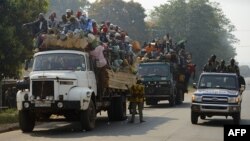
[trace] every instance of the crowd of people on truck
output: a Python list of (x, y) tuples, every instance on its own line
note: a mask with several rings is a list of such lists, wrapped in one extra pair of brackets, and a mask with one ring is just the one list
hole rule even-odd
[(71, 9), (67, 9), (65, 14), (63, 14), (60, 21), (56, 20), (57, 14), (54, 12), (51, 13), (47, 21), (43, 13), (40, 13), (37, 20), (33, 22), (24, 24), (23, 27), (32, 27), (32, 32), (36, 40), (35, 47), (39, 49), (43, 47), (44, 36), (41, 35), (46, 34), (51, 34), (58, 35), (61, 40), (66, 40), (72, 36), (79, 36), (79, 38), (88, 38), (88, 43), (86, 47), (84, 46), (83, 48), (90, 53), (95, 61), (96, 61), (97, 67), (102, 67), (107, 66), (115, 70), (120, 70), (122, 67), (131, 66), (134, 62), (136, 58), (136, 54), (140, 51), (140, 47), (139, 42), (133, 41), (129, 37), (127, 32), (117, 25), (113, 24), (108, 21), (104, 21), (99, 24), (93, 19), (88, 18), (85, 12), (77, 11), (76, 16)]
[(240, 73), (238, 65), (236, 63), (234, 58), (231, 58), (229, 62), (231, 63), (228, 65), (225, 64), (225, 60), (222, 59), (220, 62), (216, 60), (217, 56), (213, 54), (208, 60), (207, 65), (206, 63), (203, 69), (204, 72), (213, 72), (228, 73), (235, 73), (239, 74)]
[[(186, 40), (182, 40), (178, 42), (174, 43), (173, 38), (168, 34), (170, 33), (166, 33), (166, 35), (159, 39), (155, 39), (149, 43), (145, 42), (142, 48), (141, 52), (141, 56), (140, 56), (142, 61), (148, 61), (153, 60), (166, 61), (171, 62), (172, 65), (173, 63), (175, 78), (176, 81), (185, 83), (186, 87), (186, 89), (191, 75), (194, 80), (195, 78), (195, 74), (196, 66), (197, 65), (192, 62), (192, 57), (191, 53), (187, 51), (185, 45), (187, 41)], [(187, 89), (186, 90), (187, 93)]]
[(228, 65), (225, 64), (225, 60), (222, 59), (220, 62), (216, 60), (217, 56), (213, 54), (208, 60), (208, 61), (203, 68), (203, 71), (206, 72), (210, 72), (227, 73), (236, 73), (238, 75), (239, 83), (239, 87), (241, 87), (243, 85), (245, 88), (245, 82), (244, 77), (240, 75), (240, 70), (234, 58), (231, 58)]

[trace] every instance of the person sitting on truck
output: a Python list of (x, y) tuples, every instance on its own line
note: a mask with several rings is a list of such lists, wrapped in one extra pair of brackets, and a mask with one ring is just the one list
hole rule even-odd
[(235, 64), (235, 60), (236, 59), (232, 58), (230, 59), (230, 63), (227, 67), (227, 68), (228, 73), (235, 73), (239, 74), (239, 67)]
[(216, 72), (225, 73), (227, 72), (227, 68), (225, 64), (225, 60), (221, 60), (220, 64), (217, 68), (216, 70), (218, 71)]
[(136, 112), (136, 107), (138, 106), (139, 115), (140, 121), (140, 123), (145, 122), (143, 119), (143, 111), (142, 113), (144, 102), (144, 85), (141, 84), (141, 80), (137, 80), (137, 83), (130, 88), (131, 96), (129, 99), (129, 100), (131, 104), (131, 108), (132, 112), (131, 121), (130, 119), (129, 123), (134, 123), (135, 116)]
[(211, 58), (207, 61), (209, 62), (206, 64), (205, 65), (203, 69), (204, 72), (216, 72), (216, 68), (213, 67), (215, 66), (213, 66)]
[(220, 63), (215, 59), (217, 58), (215, 54), (213, 54), (210, 59), (211, 59), (211, 63), (212, 63), (213, 70), (216, 70)]

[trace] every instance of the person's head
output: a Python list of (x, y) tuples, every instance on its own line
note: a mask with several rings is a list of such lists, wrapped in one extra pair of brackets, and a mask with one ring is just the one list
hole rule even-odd
[(62, 21), (66, 22), (67, 20), (66, 15), (62, 15), (61, 20), (62, 18)]
[(213, 61), (217, 60), (216, 59), (216, 55), (215, 54), (211, 55), (212, 62)]
[(235, 59), (233, 58), (230, 59), (230, 64), (233, 65), (235, 64)]
[(81, 11), (77, 11), (76, 16), (79, 20), (80, 18), (81, 15), (82, 17), (82, 12)]
[(66, 16), (69, 17), (72, 15), (71, 9), (67, 9), (66, 12)]
[(221, 65), (225, 65), (225, 60), (222, 59), (221, 61)]
[(44, 18), (44, 14), (43, 13), (39, 13), (39, 17), (38, 15), (39, 20), (43, 20)]

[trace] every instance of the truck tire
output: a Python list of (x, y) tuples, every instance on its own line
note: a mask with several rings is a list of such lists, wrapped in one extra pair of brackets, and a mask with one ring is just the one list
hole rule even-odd
[(174, 91), (171, 93), (173, 93), (170, 98), (169, 100), (169, 104), (172, 108), (176, 103), (176, 90), (172, 90)]
[(239, 112), (240, 113), (236, 113), (231, 117), (233, 117), (233, 121), (235, 125), (239, 125), (240, 123), (241, 117), (241, 113)]
[(22, 131), (23, 132), (29, 132), (33, 131), (35, 124), (35, 117), (33, 113), (31, 111), (27, 110), (20, 110), (19, 113), (19, 124), (20, 128)]
[(197, 124), (199, 115), (197, 113), (193, 112), (191, 112), (191, 120), (192, 124)]
[(96, 115), (96, 111), (95, 106), (92, 100), (90, 100), (89, 106), (87, 110), (81, 110), (80, 113), (80, 118), (81, 128), (82, 130), (86, 129), (84, 130), (89, 131), (95, 128)]
[(177, 91), (176, 98), (176, 103), (177, 105), (182, 104), (182, 103), (184, 99), (184, 93), (182, 89), (178, 89)]
[(157, 105), (158, 103), (158, 101), (156, 100), (154, 100), (146, 98), (146, 105)]
[(121, 97), (113, 97), (111, 101), (111, 103), (108, 110), (108, 117), (110, 121), (121, 121), (127, 119), (126, 112), (127, 111), (126, 104), (126, 99), (124, 95), (119, 96)]

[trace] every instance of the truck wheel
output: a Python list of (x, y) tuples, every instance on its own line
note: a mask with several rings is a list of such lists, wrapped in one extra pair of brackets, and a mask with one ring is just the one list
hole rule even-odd
[(108, 116), (110, 121), (121, 121), (127, 119), (126, 112), (127, 111), (126, 104), (126, 99), (124, 95), (123, 95), (119, 97), (113, 97), (111, 101), (111, 103), (108, 110)]
[(82, 110), (80, 113), (80, 121), (82, 129), (82, 130), (86, 129), (84, 130), (89, 131), (95, 128), (96, 114), (95, 106), (92, 100), (90, 100), (89, 106), (87, 110)]
[(158, 103), (158, 101), (157, 100), (147, 99), (146, 100), (146, 105), (157, 105)]
[(240, 123), (241, 118), (241, 114), (239, 113), (237, 113), (232, 116), (233, 118), (233, 120), (234, 124), (239, 125)]
[(206, 117), (205, 115), (201, 115), (200, 117), (203, 121), (204, 119), (205, 121)]
[(169, 100), (169, 104), (171, 107), (175, 105), (176, 103), (176, 90), (174, 90), (172, 95), (171, 96)]
[(29, 132), (33, 131), (35, 124), (35, 117), (33, 113), (30, 112), (32, 111), (26, 110), (22, 110), (20, 111), (19, 112), (19, 123), (20, 129), (24, 132)]
[(176, 103), (177, 105), (182, 104), (184, 98), (182, 97), (184, 97), (184, 93), (183, 90), (179, 89), (177, 91), (176, 99)]
[(197, 124), (198, 120), (198, 116), (199, 116), (197, 113), (193, 112), (191, 112), (191, 120), (192, 124)]

